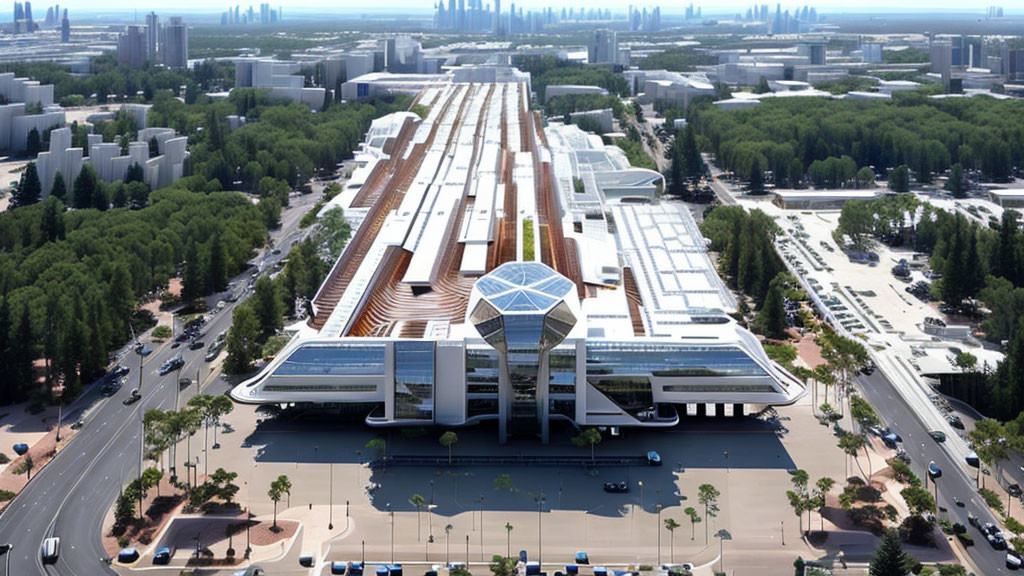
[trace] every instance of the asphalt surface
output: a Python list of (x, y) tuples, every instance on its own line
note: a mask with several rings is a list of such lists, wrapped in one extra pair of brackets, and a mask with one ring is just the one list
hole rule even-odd
[[(102, 523), (121, 486), (138, 474), (142, 414), (149, 409), (173, 410), (179, 371), (159, 376), (157, 367), (180, 353), (185, 361), (182, 374), (192, 376), (200, 370), (209, 372), (204, 359), (207, 348), (191, 351), (183, 345), (174, 350), (168, 341), (144, 358), (143, 370), (142, 399), (127, 407), (122, 402), (138, 384), (140, 356), (130, 351), (122, 351), (123, 363), (131, 368), (127, 384), (110, 398), (100, 397), (97, 386), (91, 386), (82, 402), (87, 407), (83, 427), (50, 463), (39, 472), (0, 517), (0, 543), (11, 543), (10, 574), (20, 576), (41, 575), (80, 576), (116, 573), (101, 560), (106, 556), (101, 539)], [(293, 242), (304, 234), (297, 229), (301, 217), (320, 195), (313, 194), (292, 199), (292, 206), (281, 214), (282, 226), (270, 234), (280, 253), (263, 250), (255, 260), (266, 275), (278, 260), (285, 258)], [(252, 292), (247, 290), (236, 303), (229, 303), (209, 320), (203, 330), (207, 344), (219, 333), (229, 328), (234, 307)], [(60, 557), (55, 565), (43, 566), (39, 550), (44, 539), (51, 536), (61, 537)], [(233, 279), (235, 286), (244, 286), (253, 272), (251, 268)], [(193, 386), (181, 392), (180, 403), (197, 392)]]
[[(965, 462), (955, 461), (940, 444), (928, 435), (928, 430), (881, 371), (877, 370), (870, 376), (860, 375), (857, 380), (857, 387), (875, 409), (885, 424), (902, 437), (902, 444), (911, 459), (911, 467), (920, 478), (925, 479), (929, 462), (934, 461), (944, 473), (938, 480), (938, 494), (939, 518), (963, 524), (976, 544), (966, 549), (978, 570), (978, 574), (992, 575), (1010, 573), (1005, 564), (1006, 552), (993, 549), (979, 530), (968, 524), (968, 512), (985, 522), (998, 523), (976, 490), (975, 469), (967, 466)], [(934, 487), (930, 479), (927, 488), (934, 494)], [(961, 508), (955, 504), (954, 498), (965, 505)]]

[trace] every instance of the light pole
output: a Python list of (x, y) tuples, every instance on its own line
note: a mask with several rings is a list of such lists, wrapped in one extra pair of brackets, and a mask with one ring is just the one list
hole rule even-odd
[(467, 569), (468, 569), (470, 562), (470, 536), (468, 533), (466, 536), (466, 565)]
[(483, 506), (484, 497), (481, 493), (479, 500), (480, 504), (480, 548), (481, 562), (484, 562), (483, 543), (484, 538), (483, 533), (483, 526), (484, 526), (482, 513), (483, 514), (482, 506)]
[(638, 480), (638, 484), (640, 489), (640, 506), (642, 512), (644, 508), (644, 499), (643, 482)]
[(329, 522), (328, 529), (333, 531), (333, 459), (329, 463), (329, 482), (330, 486), (329, 491)]
[(389, 514), (391, 523), (390, 534), (391, 564), (394, 564), (394, 512), (391, 508), (390, 503), (386, 503), (386, 508)]
[(361, 482), (362, 453), (361, 450), (357, 450), (356, 453), (359, 464), (357, 468), (357, 490)]
[(720, 538), (720, 563), (719, 572), (724, 573), (724, 541), (733, 539), (730, 533), (724, 529), (719, 529), (714, 536)]
[(542, 567), (542, 507), (546, 500), (545, 496), (542, 494), (536, 498), (538, 506), (538, 560)]
[(660, 503), (656, 505), (657, 513), (657, 525), (656, 525), (658, 536), (658, 555), (657, 557), (658, 563), (660, 566), (661, 552), (661, 514), (662, 506)]
[(727, 475), (729, 472), (728, 455), (728, 451), (723, 451), (727, 472)]
[(445, 564), (448, 565), (450, 564), (450, 532), (453, 528), (452, 524), (447, 524), (444, 528), (446, 539), (446, 557)]
[(6, 564), (5, 572), (5, 576), (10, 576), (10, 557), (13, 550), (13, 544), (6, 544), (0, 545), (0, 554), (4, 554), (6, 556), (5, 560)]

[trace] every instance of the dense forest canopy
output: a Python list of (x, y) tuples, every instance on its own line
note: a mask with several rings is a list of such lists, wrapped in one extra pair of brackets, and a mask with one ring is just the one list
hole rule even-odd
[(776, 186), (796, 187), (803, 184), (795, 175), (814, 173), (814, 162), (847, 163), (854, 169), (844, 177), (824, 178), (816, 183), (828, 187), (853, 185), (852, 179), (860, 168), (871, 167), (881, 176), (899, 165), (907, 165), (918, 182), (926, 183), (958, 162), (968, 172), (975, 170), (983, 180), (1002, 182), (1012, 177), (1012, 167), (1024, 164), (1024, 102), (1013, 100), (1002, 101), (984, 97), (970, 98), (930, 99), (919, 93), (897, 93), (891, 101), (877, 102), (815, 98), (789, 98), (767, 99), (755, 108), (744, 110), (724, 110), (709, 105), (692, 114), (696, 130), (707, 138), (720, 166), (748, 180), (756, 160), (762, 170), (771, 170)]

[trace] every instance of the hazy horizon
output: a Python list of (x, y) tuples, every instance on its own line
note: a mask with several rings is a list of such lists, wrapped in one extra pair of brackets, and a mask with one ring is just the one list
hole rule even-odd
[[(103, 9), (97, 9), (94, 1), (68, 0), (61, 2), (36, 2), (33, 7), (35, 20), (42, 20), (48, 7), (58, 4), (73, 14), (93, 18), (116, 17), (152, 11), (162, 14), (197, 15), (215, 15), (237, 5), (244, 9), (251, 5), (257, 10), (261, 2), (257, 0), (250, 2), (214, 2), (194, 0), (181, 0), (172, 4), (152, 3), (143, 5), (123, 0), (111, 0), (104, 3)], [(852, 6), (845, 0), (821, 0), (816, 2), (782, 2), (783, 10), (812, 5), (822, 14), (889, 14), (912, 13), (983, 16), (989, 4), (964, 8), (964, 3), (948, 0), (879, 2), (872, 0)], [(285, 17), (318, 14), (382, 14), (409, 15), (430, 13), (436, 0), (385, 0), (369, 6), (360, 3), (323, 0), (303, 0), (300, 5), (292, 5), (282, 2), (269, 2), (273, 8), (282, 7)], [(744, 0), (723, 0), (712, 4), (694, 2), (694, 6), (702, 8), (705, 15), (731, 15), (744, 12), (756, 3)], [(625, 3), (621, 0), (590, 0), (584, 3), (569, 0), (557, 6), (611, 9), (621, 14), (630, 2)], [(689, 2), (662, 3), (639, 1), (630, 3), (642, 7), (660, 6), (663, 14), (682, 14)], [(550, 2), (539, 0), (524, 0), (515, 4), (528, 10), (551, 6)], [(993, 2), (997, 6), (1002, 5), (1005, 14), (1024, 14), (1024, 9)], [(14, 11), (9, 4), (7, 9), (0, 12), (0, 21), (10, 21)], [(768, 3), (773, 9), (777, 2), (762, 2), (756, 4)], [(493, 0), (484, 0), (486, 6)]]

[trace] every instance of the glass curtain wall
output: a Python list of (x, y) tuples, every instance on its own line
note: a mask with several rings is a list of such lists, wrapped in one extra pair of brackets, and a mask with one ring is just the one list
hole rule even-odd
[(434, 343), (430, 341), (399, 341), (394, 343), (395, 378), (394, 399), (395, 419), (433, 420), (434, 410)]

